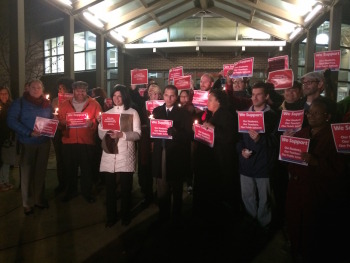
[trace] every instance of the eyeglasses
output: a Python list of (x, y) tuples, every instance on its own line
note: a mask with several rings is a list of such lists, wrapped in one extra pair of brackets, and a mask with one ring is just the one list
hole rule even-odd
[(314, 82), (320, 82), (317, 80), (311, 80), (313, 81), (308, 81), (302, 82), (302, 85), (309, 85)]
[(307, 115), (316, 116), (319, 117), (317, 116), (327, 115), (327, 113), (325, 112), (309, 111), (306, 111), (305, 114)]

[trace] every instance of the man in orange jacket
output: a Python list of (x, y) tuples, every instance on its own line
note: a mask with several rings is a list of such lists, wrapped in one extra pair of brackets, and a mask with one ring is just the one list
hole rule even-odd
[(65, 191), (65, 195), (62, 200), (63, 202), (67, 202), (78, 195), (78, 171), (80, 166), (81, 173), (80, 190), (87, 202), (91, 203), (95, 202), (95, 197), (91, 194), (92, 186), (92, 166), (94, 153), (95, 135), (97, 131), (97, 118), (102, 111), (98, 102), (87, 95), (88, 85), (86, 82), (81, 81), (77, 81), (72, 84), (73, 92), (73, 98), (64, 102), (58, 111), (58, 119), (60, 123), (60, 129), (62, 129), (62, 148), (65, 174), (67, 186)]

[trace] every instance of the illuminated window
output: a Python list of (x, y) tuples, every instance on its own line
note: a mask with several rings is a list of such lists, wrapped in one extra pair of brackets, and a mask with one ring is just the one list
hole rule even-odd
[(44, 40), (44, 52), (45, 70), (45, 74), (59, 73), (64, 72), (64, 36), (59, 36), (61, 37), (57, 37)]
[(96, 35), (88, 31), (84, 31), (86, 32), (81, 32), (74, 34), (74, 71), (77, 71), (92, 70), (96, 69)]
[(107, 93), (109, 97), (111, 91), (116, 84), (118, 84), (118, 48), (112, 44), (108, 42), (106, 44), (106, 60), (107, 74), (106, 78), (107, 82)]

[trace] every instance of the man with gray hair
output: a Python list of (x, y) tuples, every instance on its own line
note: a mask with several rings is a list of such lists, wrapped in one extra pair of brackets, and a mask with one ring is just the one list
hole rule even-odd
[[(62, 147), (64, 168), (67, 186), (66, 187), (65, 195), (62, 200), (64, 203), (69, 201), (78, 194), (78, 170), (81, 169), (81, 180), (80, 178), (81, 191), (83, 196), (87, 202), (91, 203), (95, 202), (95, 198), (92, 194), (92, 168), (95, 146), (95, 135), (97, 131), (97, 119), (102, 110), (99, 103), (87, 95), (88, 85), (86, 82), (81, 81), (77, 81), (72, 84), (73, 92), (73, 98), (65, 101), (60, 107), (58, 113), (58, 118), (62, 132)], [(66, 117), (68, 113), (86, 113), (85, 125), (80, 125), (72, 127), (67, 127), (67, 121)]]

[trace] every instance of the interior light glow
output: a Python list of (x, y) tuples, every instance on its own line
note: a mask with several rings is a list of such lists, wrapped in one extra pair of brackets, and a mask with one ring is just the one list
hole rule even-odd
[(291, 41), (294, 37), (295, 39), (295, 36), (299, 34), (302, 29), (301, 27), (297, 27), (290, 36), (291, 37), (289, 37)]
[(122, 35), (117, 32), (113, 31), (112, 32), (111, 30), (110, 35), (118, 41), (124, 43), (125, 41), (124, 37)]
[(242, 46), (242, 51), (245, 51), (245, 46)]
[(69, 0), (60, 0), (58, 1), (68, 6), (71, 6), (72, 4), (73, 3)]
[(304, 21), (305, 23), (309, 21), (318, 14), (321, 9), (322, 9), (322, 5), (318, 4), (314, 7), (314, 8), (306, 17)]
[(322, 33), (316, 36), (316, 43), (319, 44), (323, 45), (327, 45), (329, 41), (329, 38), (327, 34), (323, 33)]
[(279, 51), (283, 51), (283, 47), (281, 45), (279, 48)]
[(99, 19), (88, 12), (84, 12), (83, 14), (86, 19), (91, 23), (100, 28), (102, 28), (104, 25)]

